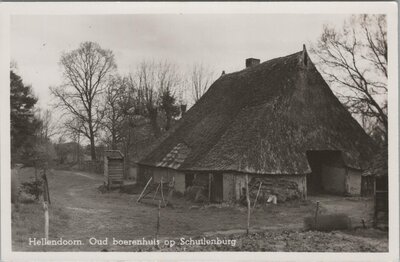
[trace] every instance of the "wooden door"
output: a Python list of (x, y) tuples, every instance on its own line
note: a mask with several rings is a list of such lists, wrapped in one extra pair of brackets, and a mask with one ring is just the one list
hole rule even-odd
[(223, 175), (221, 174), (213, 174), (211, 184), (211, 202), (220, 203), (223, 201)]

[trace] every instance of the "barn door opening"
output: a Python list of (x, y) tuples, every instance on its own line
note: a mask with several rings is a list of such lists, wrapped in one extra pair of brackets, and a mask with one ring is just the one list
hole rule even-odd
[(311, 168), (311, 173), (307, 175), (307, 191), (308, 195), (329, 194), (335, 194), (344, 195), (346, 191), (346, 169), (340, 151), (321, 150), (315, 151), (307, 151), (307, 156), (308, 162)]
[(211, 177), (211, 202), (217, 203), (221, 203), (223, 200), (223, 175), (221, 174), (213, 174)]

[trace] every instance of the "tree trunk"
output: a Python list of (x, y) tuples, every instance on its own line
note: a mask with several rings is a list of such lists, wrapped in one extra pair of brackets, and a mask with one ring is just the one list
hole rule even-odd
[(78, 144), (77, 157), (77, 161), (80, 168), (81, 165), (81, 159), (80, 144), (80, 133), (78, 133), (77, 146)]
[(170, 113), (168, 112), (166, 112), (166, 123), (165, 130), (168, 131), (170, 129), (171, 125), (171, 121), (172, 117)]
[(112, 150), (116, 150), (117, 148), (116, 144), (116, 140), (113, 136), (111, 144), (111, 148)]
[(112, 139), (111, 144), (111, 148), (112, 150), (116, 150), (117, 148), (117, 136), (115, 127), (113, 127), (112, 130), (112, 135), (111, 133), (112, 138), (110, 139)]
[(130, 142), (126, 142), (126, 143), (124, 147), (125, 150), (124, 155), (124, 179), (127, 179), (128, 176), (130, 163), (129, 162), (129, 145), (128, 143)]
[(92, 128), (90, 128), (90, 140), (91, 154), (91, 158), (92, 160), (96, 160), (96, 151), (95, 147), (94, 134)]

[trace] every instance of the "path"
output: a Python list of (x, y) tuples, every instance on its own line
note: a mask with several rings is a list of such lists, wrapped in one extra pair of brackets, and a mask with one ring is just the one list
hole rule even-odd
[[(52, 230), (56, 232), (54, 237), (62, 237), (66, 239), (80, 239), (86, 244), (91, 236), (98, 239), (113, 238), (123, 240), (147, 238), (152, 239), (156, 234), (157, 207), (136, 202), (138, 195), (131, 195), (115, 191), (102, 194), (97, 188), (104, 183), (102, 175), (82, 172), (54, 170), (48, 176), (53, 210), (61, 208), (63, 212), (68, 214), (67, 225), (58, 225), (50, 220), (50, 227), (53, 226)], [(178, 200), (173, 199), (174, 208), (165, 208), (161, 209), (160, 231), (159, 235), (161, 239), (206, 235), (239, 233), (244, 232), (247, 222), (247, 213), (245, 207), (213, 207), (194, 209), (189, 209), (194, 203), (182, 199)], [(304, 217), (308, 216), (313, 213), (314, 206), (308, 202), (290, 202), (285, 204), (271, 205), (256, 209), (251, 214), (251, 230), (254, 232), (262, 230), (283, 229), (301, 229)], [(104, 247), (87, 245), (75, 247), (68, 247), (68, 250), (95, 251), (100, 251)], [(319, 198), (323, 207), (333, 211), (339, 200), (330, 202), (329, 198)], [(130, 247), (122, 247), (118, 250), (130, 251)], [(54, 247), (54, 250), (65, 250), (66, 247)], [(351, 207), (345, 204), (346, 208)]]
[[(52, 238), (62, 237), (64, 239), (82, 240), (85, 244), (84, 246), (70, 246), (52, 247), (51, 250), (58, 251), (98, 251), (104, 248), (110, 250), (133, 251), (132, 247), (91, 246), (87, 244), (89, 238), (94, 237), (101, 239), (109, 238), (111, 243), (112, 237), (121, 240), (151, 239), (155, 236), (157, 216), (157, 207), (136, 202), (138, 195), (131, 195), (115, 191), (102, 194), (97, 188), (104, 183), (102, 175), (81, 172), (56, 170), (48, 173), (48, 178), (52, 203), (50, 207), (50, 213), (55, 212), (54, 221), (50, 216), (50, 229)], [(192, 209), (193, 203), (180, 198), (173, 200), (174, 208), (161, 208), (160, 233), (160, 239), (185, 237), (205, 235), (211, 237), (216, 234), (230, 236), (228, 235), (243, 233), (247, 223), (247, 212), (245, 207), (230, 207), (217, 205)], [(314, 213), (315, 204), (305, 201), (295, 201), (260, 207), (251, 212), (251, 232), (301, 229), (304, 217)], [(320, 202), (324, 212), (346, 212), (357, 214), (366, 201), (352, 201), (348, 199), (321, 196), (310, 200)], [(21, 179), (28, 181), (34, 179), (34, 171), (26, 169)], [(33, 233), (27, 224), (26, 232), (35, 237), (41, 235), (41, 231)], [(30, 211), (27, 204), (25, 211)], [(33, 248), (26, 247), (27, 251)]]
[[(48, 177), (52, 198), (52, 205), (64, 208), (70, 217), (68, 225), (59, 229), (58, 236), (65, 238), (86, 240), (91, 237), (102, 238), (137, 239), (143, 237), (154, 237), (157, 217), (157, 208), (136, 202), (138, 195), (121, 194), (117, 191), (102, 194), (97, 188), (103, 184), (103, 176), (84, 172), (64, 171), (55, 171)], [(198, 236), (206, 232), (212, 232), (245, 229), (247, 213), (245, 208), (224, 208), (188, 209), (193, 204), (185, 202), (181, 205), (176, 204), (174, 208), (166, 208), (161, 210), (161, 222), (160, 237)], [(278, 205), (255, 210), (252, 214), (251, 225), (254, 230), (259, 230), (271, 226), (284, 228), (294, 224), (298, 228), (302, 223), (303, 217), (310, 213), (310, 206), (298, 204), (288, 205)]]

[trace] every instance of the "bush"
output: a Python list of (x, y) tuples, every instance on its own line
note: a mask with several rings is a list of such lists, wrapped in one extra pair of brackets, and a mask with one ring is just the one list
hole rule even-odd
[(34, 196), (30, 194), (28, 194), (24, 192), (20, 192), (19, 198), (18, 201), (19, 203), (23, 203), (28, 204), (36, 202), (35, 200), (35, 196)]
[(335, 230), (339, 230), (350, 229), (351, 227), (351, 221), (347, 214), (332, 214), (330, 215), (318, 215), (316, 223), (315, 222), (315, 217), (313, 216), (304, 218), (304, 226), (305, 230), (311, 230), (326, 231), (326, 232)]
[(29, 194), (35, 196), (36, 200), (40, 199), (39, 198), (43, 193), (43, 181), (41, 180), (36, 180), (29, 182), (25, 182), (21, 184), (21, 188), (24, 193)]

